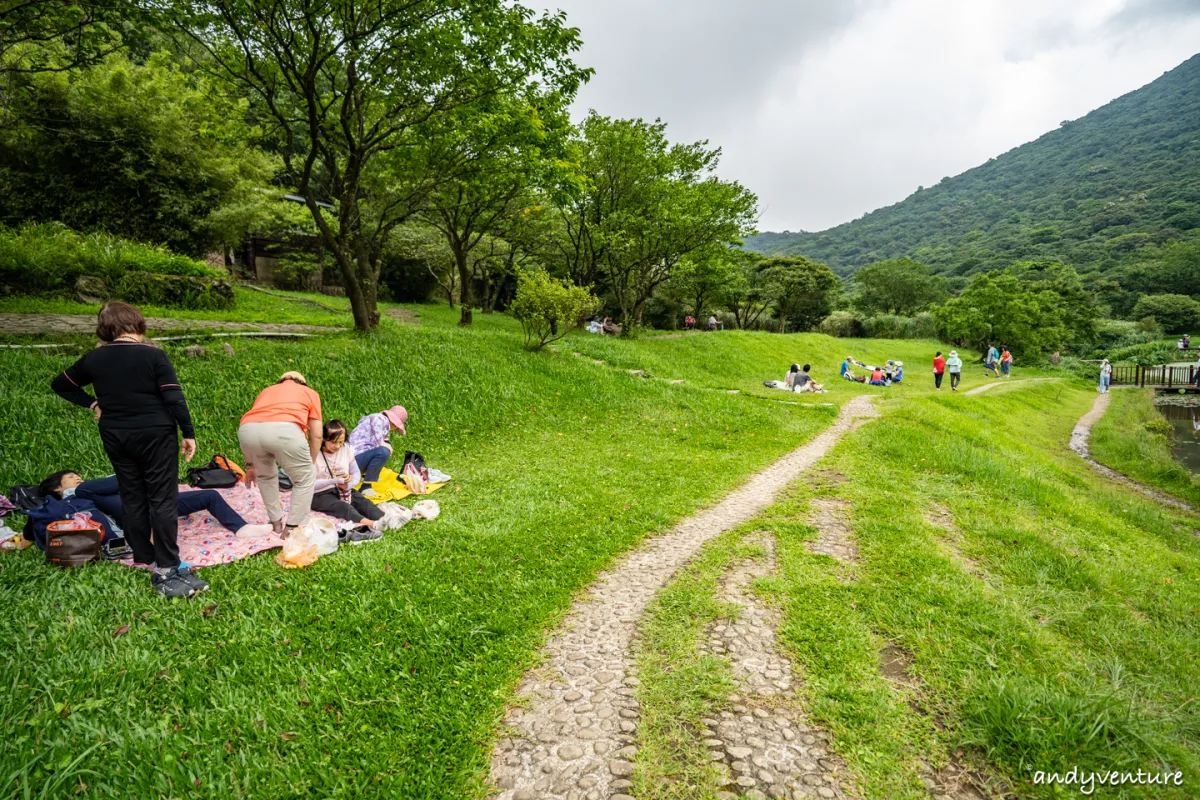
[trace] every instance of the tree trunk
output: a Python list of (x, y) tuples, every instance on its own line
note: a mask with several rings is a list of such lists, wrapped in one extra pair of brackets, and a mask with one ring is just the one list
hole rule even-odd
[(460, 281), (460, 299), (461, 309), (459, 326), (468, 326), (472, 324), (473, 301), (472, 294), (473, 290), (471, 278), (467, 263), (467, 253), (461, 248), (455, 248), (455, 258)]

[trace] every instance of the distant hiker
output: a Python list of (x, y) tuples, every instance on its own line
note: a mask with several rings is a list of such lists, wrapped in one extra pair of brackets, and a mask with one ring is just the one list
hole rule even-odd
[[(106, 302), (98, 315), (97, 336), (104, 344), (91, 350), (55, 378), (50, 386), (57, 394), (75, 404), (94, 411), (102, 443), (114, 469), (125, 514), (125, 535), (137, 563), (154, 566), (152, 585), (164, 598), (189, 597), (209, 586), (188, 568), (181, 568), (178, 547), (178, 458), (180, 451), (188, 462), (197, 451), (191, 415), (172, 363), (163, 351), (144, 343), (146, 321), (138, 309), (121, 301)], [(93, 385), (97, 396), (92, 397), (82, 387)]]
[(989, 344), (985, 358), (985, 368), (993, 373), (993, 377), (999, 377), (998, 365), (999, 359), (999, 352), (995, 346)]
[[(252, 487), (257, 483), (269, 519), (274, 530), (285, 538), (305, 524), (309, 516), (315, 478), (314, 462), (321, 445), (323, 424), (320, 398), (299, 372), (284, 372), (278, 382), (261, 391), (248, 412), (242, 416), (238, 434), (240, 445), (246, 460), (245, 486)], [(279, 468), (285, 470), (293, 485), (290, 504), (285, 522), (280, 499)]]
[(1184, 334), (1183, 339), (1185, 349), (1190, 349), (1190, 334)]
[(1005, 346), (1000, 357), (1000, 368), (1001, 372), (1004, 377), (1010, 377), (1010, 374), (1013, 357), (1009, 349)]
[(1057, 366), (1061, 364), (1061, 356), (1059, 352), (1055, 351), (1050, 357), (1050, 362), (1052, 365)]
[(716, 315), (710, 315), (708, 322), (708, 327), (710, 331), (716, 331), (722, 328), (721, 324), (715, 316)]
[(696, 322), (695, 317), (687, 315), (684, 322), (684, 330), (689, 331), (694, 330)]
[(956, 351), (952, 350), (949, 354), (949, 358), (945, 362), (945, 366), (950, 376), (950, 383), (952, 391), (956, 391), (961, 378), (961, 372), (963, 364)]
[(1108, 359), (1103, 359), (1101, 363), (1100, 372), (1100, 384), (1099, 389), (1100, 393), (1104, 393), (1108, 392), (1111, 384), (1112, 366)]
[(943, 356), (941, 351), (937, 351), (933, 363), (933, 371), (935, 383), (935, 389), (940, 390), (947, 362)]

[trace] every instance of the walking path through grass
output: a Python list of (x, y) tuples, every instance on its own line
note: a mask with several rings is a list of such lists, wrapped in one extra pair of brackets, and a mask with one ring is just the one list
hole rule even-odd
[[(1190, 504), (1152, 489), (1098, 462), (1091, 456), (1089, 445), (1091, 430), (1102, 418), (1111, 401), (1111, 392), (1098, 394), (1089, 411), (1081, 417), (1071, 433), (1070, 448), (1101, 474), (1110, 479), (1126, 486), (1154, 500), (1184, 511), (1195, 511)], [(1116, 387), (1120, 388), (1137, 388), (1135, 387)]]
[(527, 676), (519, 691), (530, 703), (512, 710), (506, 722), (509, 729), (493, 751), (491, 777), (505, 800), (563, 797), (583, 790), (585, 797), (618, 797), (632, 785), (638, 713), (633, 647), (635, 630), (648, 603), (678, 569), (689, 560), (706, 541), (763, 511), (786, 485), (824, 456), (856, 419), (876, 414), (869, 396), (857, 396), (845, 404), (832, 426), (755, 476), (715, 506), (682, 521), (671, 531), (621, 559), (619, 563), (598, 577), (586, 595), (578, 600), (543, 649), (546, 662)]
[[(87, 335), (94, 334), (96, 327), (96, 317), (91, 315), (0, 313), (0, 336), (25, 336), (79, 334)], [(192, 330), (197, 329), (219, 331), (261, 331), (285, 333), (327, 333), (342, 330), (334, 327), (291, 323), (265, 323), (216, 320), (150, 317), (146, 319), (148, 331)]]

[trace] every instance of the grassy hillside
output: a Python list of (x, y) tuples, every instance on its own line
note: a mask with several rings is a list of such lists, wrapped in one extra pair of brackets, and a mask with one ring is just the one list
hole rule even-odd
[[(398, 445), (419, 451), (456, 480), (436, 495), (443, 514), (295, 571), (279, 570), (267, 555), (204, 571), (213, 589), (197, 603), (165, 603), (150, 592), (145, 575), (101, 562), (68, 572), (48, 568), (37, 550), (1, 554), (0, 666), (8, 683), (0, 704), (0, 796), (329, 797), (480, 798), (494, 727), (520, 676), (533, 664), (542, 635), (603, 566), (646, 536), (661, 532), (829, 425), (842, 401), (865, 390), (878, 395), (883, 418), (850, 435), (828, 464), (851, 480), (832, 488), (855, 504), (854, 525), (864, 557), (857, 586), (840, 585), (836, 567), (804, 550), (806, 486), (742, 530), (777, 531), (785, 570), (773, 585), (789, 616), (783, 640), (806, 674), (813, 712), (832, 732), (869, 798), (918, 796), (920, 758), (936, 763), (955, 745), (1011, 785), (1023, 785), (1023, 764), (1059, 765), (1078, 746), (1089, 764), (1152, 766), (1155, 758), (1196, 770), (1195, 719), (1186, 715), (1185, 693), (1195, 684), (1196, 541), (1176, 516), (1097, 478), (1064, 446), (1071, 426), (1094, 394), (1064, 380), (1023, 385), (1020, 366), (1010, 386), (973, 397), (933, 391), (927, 363), (937, 343), (734, 332), (620, 340), (575, 334), (541, 355), (525, 353), (513, 319), (482, 314), (464, 331), (445, 307), (422, 307), (420, 324), (292, 342), (237, 342), (237, 355), (190, 360), (171, 350), (196, 417), (200, 454), (236, 453), (236, 420), (261, 387), (289, 368), (302, 370), (322, 395), (327, 415), (349, 420), (399, 401), (410, 409), (409, 436)], [(56, 467), (101, 475), (109, 470), (90, 416), (52, 396), (47, 381), (73, 359), (69, 354), (4, 350), (0, 355), (0, 485), (34, 480)], [(883, 636), (911, 651), (930, 718), (882, 685), (871, 660)], [(908, 383), (882, 390), (836, 380), (837, 364), (847, 353), (868, 361), (899, 357), (908, 367)], [(932, 500), (946, 505), (961, 529), (960, 551), (986, 571), (984, 581), (964, 573), (922, 518)], [(832, 389), (828, 395), (796, 396), (762, 387), (794, 361), (808, 361)], [(981, 369), (970, 367), (963, 389), (988, 382)]]
[[(513, 319), (481, 314), (470, 331), (455, 326), (457, 312), (426, 306), (419, 326), (388, 325), (376, 335), (339, 334), (300, 342), (235, 342), (237, 355), (190, 360), (171, 350), (196, 420), (200, 454), (237, 453), (236, 422), (260, 388), (288, 369), (301, 369), (322, 395), (327, 416), (351, 420), (399, 401), (410, 410), (409, 436), (397, 446), (417, 450), (457, 480), (436, 496), (444, 509), (438, 521), (412, 524), (374, 546), (348, 549), (305, 570), (284, 572), (265, 556), (205, 572), (213, 587), (203, 602), (165, 604), (151, 592), (145, 575), (103, 563), (64, 573), (47, 567), (36, 550), (0, 555), (0, 593), (8, 600), (0, 627), (0, 663), (8, 688), (0, 705), (0, 797), (48, 787), (53, 797), (83, 784), (111, 796), (325, 796), (464, 797), (476, 792), (494, 722), (518, 677), (529, 666), (542, 631), (609, 560), (647, 534), (663, 530), (827, 426), (852, 387), (846, 383), (802, 406), (767, 400), (795, 397), (761, 387), (796, 358), (811, 358), (823, 375), (834, 371), (848, 344), (830, 339), (730, 332), (670, 340), (615, 342), (579, 334), (540, 356), (526, 353)], [(33, 481), (54, 469), (71, 468), (96, 477), (110, 470), (89, 415), (52, 395), (47, 384), (74, 356), (34, 351), (2, 351), (0, 375), (0, 485)], [(934, 343), (874, 341), (861, 358), (888, 355), (916, 363)], [(685, 384), (635, 377), (624, 370), (638, 366)], [(884, 390), (886, 397), (929, 390), (919, 385)], [(571, 355), (576, 348), (612, 363)]]
[(1173, 240), (1196, 240), (1200, 235), (1200, 54), (1146, 86), (980, 166), (918, 191), (903, 201), (820, 233), (764, 233), (750, 239), (746, 246), (759, 252), (801, 255), (825, 262), (844, 274), (866, 264), (893, 257), (910, 256), (946, 274), (963, 275), (1009, 265), (1016, 260), (1051, 259), (1073, 264), (1082, 271), (1110, 269), (1155, 258), (1158, 245)]

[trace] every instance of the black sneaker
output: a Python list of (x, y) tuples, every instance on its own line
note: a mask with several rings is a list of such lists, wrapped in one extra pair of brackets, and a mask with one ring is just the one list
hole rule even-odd
[(181, 598), (186, 599), (191, 597), (196, 593), (196, 589), (180, 578), (178, 569), (174, 569), (165, 574), (154, 573), (152, 577), (152, 585), (158, 592), (162, 596), (169, 599)]
[(209, 583), (200, 578), (190, 567), (181, 567), (176, 570), (177, 577), (182, 581), (194, 589), (195, 594), (208, 590), (210, 587)]
[(363, 528), (352, 529), (348, 531), (345, 540), (341, 543), (353, 545), (359, 545), (368, 542), (377, 541), (383, 539), (383, 533), (373, 528)]

